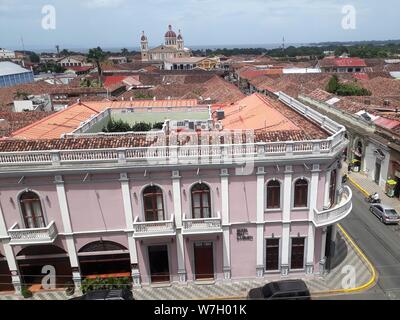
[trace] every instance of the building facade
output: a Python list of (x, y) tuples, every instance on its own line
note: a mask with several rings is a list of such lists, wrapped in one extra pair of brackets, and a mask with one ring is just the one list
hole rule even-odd
[(30, 83), (34, 83), (34, 75), (32, 70), (26, 69), (14, 63), (6, 61), (2, 62), (0, 60), (0, 88), (13, 86), (21, 84)]
[(164, 44), (154, 48), (149, 49), (148, 41), (147, 37), (143, 31), (141, 38), (141, 47), (142, 61), (148, 61), (163, 62), (168, 59), (183, 58), (192, 56), (190, 49), (184, 47), (184, 41), (179, 29), (178, 37), (172, 29), (172, 25), (169, 25), (169, 28), (165, 35), (165, 39)]
[[(130, 139), (115, 140), (107, 147), (110, 138), (90, 137), (49, 142), (26, 141), (0, 142), (0, 240), (0, 268), (4, 283), (11, 282), (18, 291), (22, 283), (40, 283), (44, 266), (50, 265), (55, 268), (59, 286), (72, 279), (78, 287), (83, 278), (96, 274), (114, 274), (130, 276), (136, 287), (167, 282), (185, 283), (204, 280), (223, 281), (231, 279), (249, 279), (274, 274), (278, 278), (293, 274), (323, 274), (329, 267), (329, 260), (333, 253), (336, 232), (335, 224), (349, 214), (352, 208), (350, 189), (341, 185), (340, 169), (342, 153), (347, 144), (343, 127), (286, 95), (280, 92), (279, 102), (298, 116), (318, 124), (327, 134), (325, 139), (272, 142), (257, 135), (252, 142), (231, 132), (208, 132), (200, 145), (197, 134), (188, 133), (183, 138), (170, 136), (167, 144), (151, 145), (161, 136), (159, 132), (147, 134), (145, 141), (139, 134)], [(215, 141), (209, 144), (203, 141)]]

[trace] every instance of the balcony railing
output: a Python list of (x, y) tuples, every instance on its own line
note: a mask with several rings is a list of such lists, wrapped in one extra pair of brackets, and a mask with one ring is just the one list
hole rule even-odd
[(16, 223), (12, 226), (8, 232), (11, 239), (10, 244), (14, 245), (37, 244), (50, 244), (54, 242), (58, 234), (58, 233), (54, 220), (46, 227), (42, 228), (24, 229), (20, 228), (18, 223)]
[(328, 210), (323, 211), (319, 211), (315, 210), (314, 213), (314, 222), (317, 227), (319, 227), (333, 224), (345, 218), (352, 210), (352, 193), (351, 189), (347, 186), (345, 186), (342, 192), (340, 197), (340, 201), (335, 207)]
[[(149, 145), (145, 147), (136, 147), (97, 149), (27, 151), (17, 152), (0, 152), (0, 165), (4, 170), (8, 167), (31, 166), (66, 166), (78, 164), (100, 164), (119, 165), (134, 164), (153, 165), (188, 164), (199, 163), (203, 164), (228, 163), (244, 163), (248, 161), (263, 161), (271, 159), (277, 162), (279, 158), (298, 157), (317, 157), (323, 155), (328, 155), (336, 152), (347, 143), (345, 136), (345, 128), (309, 107), (281, 92), (279, 96), (280, 101), (305, 117), (317, 123), (331, 134), (329, 138), (321, 140), (270, 142), (255, 142), (253, 132), (243, 132), (237, 135), (229, 131), (203, 133), (199, 138), (198, 133), (187, 133), (177, 134), (172, 133), (168, 136), (161, 132), (151, 133), (135, 133), (134, 137), (142, 137)], [(246, 139), (242, 139), (244, 133), (246, 133)], [(182, 141), (188, 142), (182, 145)], [(224, 144), (220, 144), (223, 139)]]
[(176, 234), (174, 216), (172, 215), (170, 220), (164, 221), (156, 221), (140, 222), (138, 217), (135, 218), (133, 226), (134, 232), (134, 237), (137, 238), (149, 237), (158, 236), (172, 236)]
[(185, 215), (182, 222), (183, 224), (183, 229), (182, 233), (185, 234), (192, 234), (213, 233), (217, 233), (222, 232), (222, 226), (220, 214), (218, 212), (218, 217), (207, 218), (195, 219), (187, 219)]

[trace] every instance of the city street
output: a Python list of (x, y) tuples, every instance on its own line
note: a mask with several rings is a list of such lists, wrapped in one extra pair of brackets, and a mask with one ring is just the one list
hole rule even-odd
[(378, 273), (378, 281), (376, 285), (367, 291), (351, 295), (337, 295), (320, 299), (366, 299), (393, 300), (400, 299), (400, 252), (399, 248), (400, 240), (400, 226), (396, 225), (387, 226), (383, 224), (369, 211), (369, 207), (364, 199), (365, 197), (359, 190), (352, 186), (353, 194), (353, 212), (340, 224), (348, 233), (365, 254), (375, 267)]

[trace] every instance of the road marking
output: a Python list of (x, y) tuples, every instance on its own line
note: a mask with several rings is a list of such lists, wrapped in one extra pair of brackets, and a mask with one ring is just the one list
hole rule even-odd
[(341, 289), (333, 290), (322, 292), (318, 292), (312, 295), (314, 296), (332, 294), (346, 293), (350, 293), (361, 292), (371, 288), (375, 285), (378, 277), (377, 274), (376, 270), (374, 266), (362, 251), (356, 244), (354, 241), (348, 234), (340, 224), (337, 225), (343, 234), (347, 239), (349, 241), (353, 248), (360, 256), (366, 263), (372, 274), (370, 280), (366, 283), (358, 287), (349, 289)]
[[(312, 297), (319, 297), (328, 295), (333, 294), (342, 294), (347, 293), (345, 294), (360, 292), (365, 291), (371, 288), (376, 284), (378, 276), (377, 277), (377, 272), (374, 266), (366, 256), (340, 224), (337, 225), (337, 226), (353, 248), (364, 261), (366, 263), (372, 274), (370, 280), (364, 284), (358, 287), (349, 289), (338, 289), (318, 292), (312, 293)], [(246, 298), (245, 296), (237, 296), (235, 297), (215, 297), (204, 299), (205, 300), (238, 300)], [(199, 300), (198, 298), (193, 300)]]
[(356, 187), (363, 193), (364, 193), (364, 195), (368, 196), (370, 195), (368, 191), (367, 191), (359, 184), (353, 179), (349, 176), (348, 178), (352, 184)]

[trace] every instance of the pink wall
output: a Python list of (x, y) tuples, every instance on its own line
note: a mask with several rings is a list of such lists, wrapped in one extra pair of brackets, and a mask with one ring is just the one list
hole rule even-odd
[(182, 173), (181, 186), (182, 212), (182, 214), (189, 218), (192, 217), (191, 190), (192, 186), (200, 181), (206, 184), (210, 187), (210, 191), (212, 212), (212, 216), (216, 216), (219, 211), (221, 214), (221, 190), (219, 172), (215, 171), (207, 174), (201, 173), (203, 174), (197, 177), (195, 172)]
[(70, 214), (72, 226), (74, 232), (84, 231), (126, 229), (121, 187), (119, 181), (114, 182), (108, 182), (73, 184), (66, 183), (65, 187)]
[(81, 250), (84, 246), (92, 242), (96, 242), (101, 240), (106, 241), (111, 241), (119, 244), (123, 246), (128, 250), (128, 239), (126, 235), (122, 234), (106, 234), (108, 235), (102, 234), (87, 234), (85, 235), (75, 235), (74, 237), (76, 248), (77, 251)]
[[(254, 277), (256, 274), (256, 227), (253, 225), (236, 225), (232, 226), (230, 235), (231, 249), (231, 272), (232, 278), (236, 279)], [(248, 229), (248, 235), (253, 237), (253, 241), (237, 241), (237, 230), (243, 228)]]
[(63, 232), (63, 227), (57, 193), (53, 178), (49, 177), (38, 177), (36, 178), (26, 178), (23, 184), (17, 185), (17, 183), (20, 178), (6, 179), (1, 179), (0, 184), (2, 187), (0, 191), (0, 203), (8, 230), (17, 221), (22, 229), (24, 226), (18, 198), (19, 193), (28, 188), (35, 192), (40, 196), (42, 207), (46, 222), (49, 223), (54, 220), (59, 232)]
[(257, 188), (257, 184), (255, 176), (229, 176), (229, 199), (230, 221), (233, 222), (255, 221), (256, 219)]
[(170, 219), (171, 216), (175, 211), (173, 203), (173, 191), (172, 184), (171, 173), (161, 173), (154, 177), (151, 173), (149, 178), (140, 177), (137, 175), (130, 175), (130, 189), (133, 212), (134, 217), (139, 216), (141, 221), (144, 221), (143, 216), (143, 203), (142, 192), (144, 188), (152, 183), (158, 186), (162, 189), (163, 193), (164, 201), (164, 207), (166, 219)]

